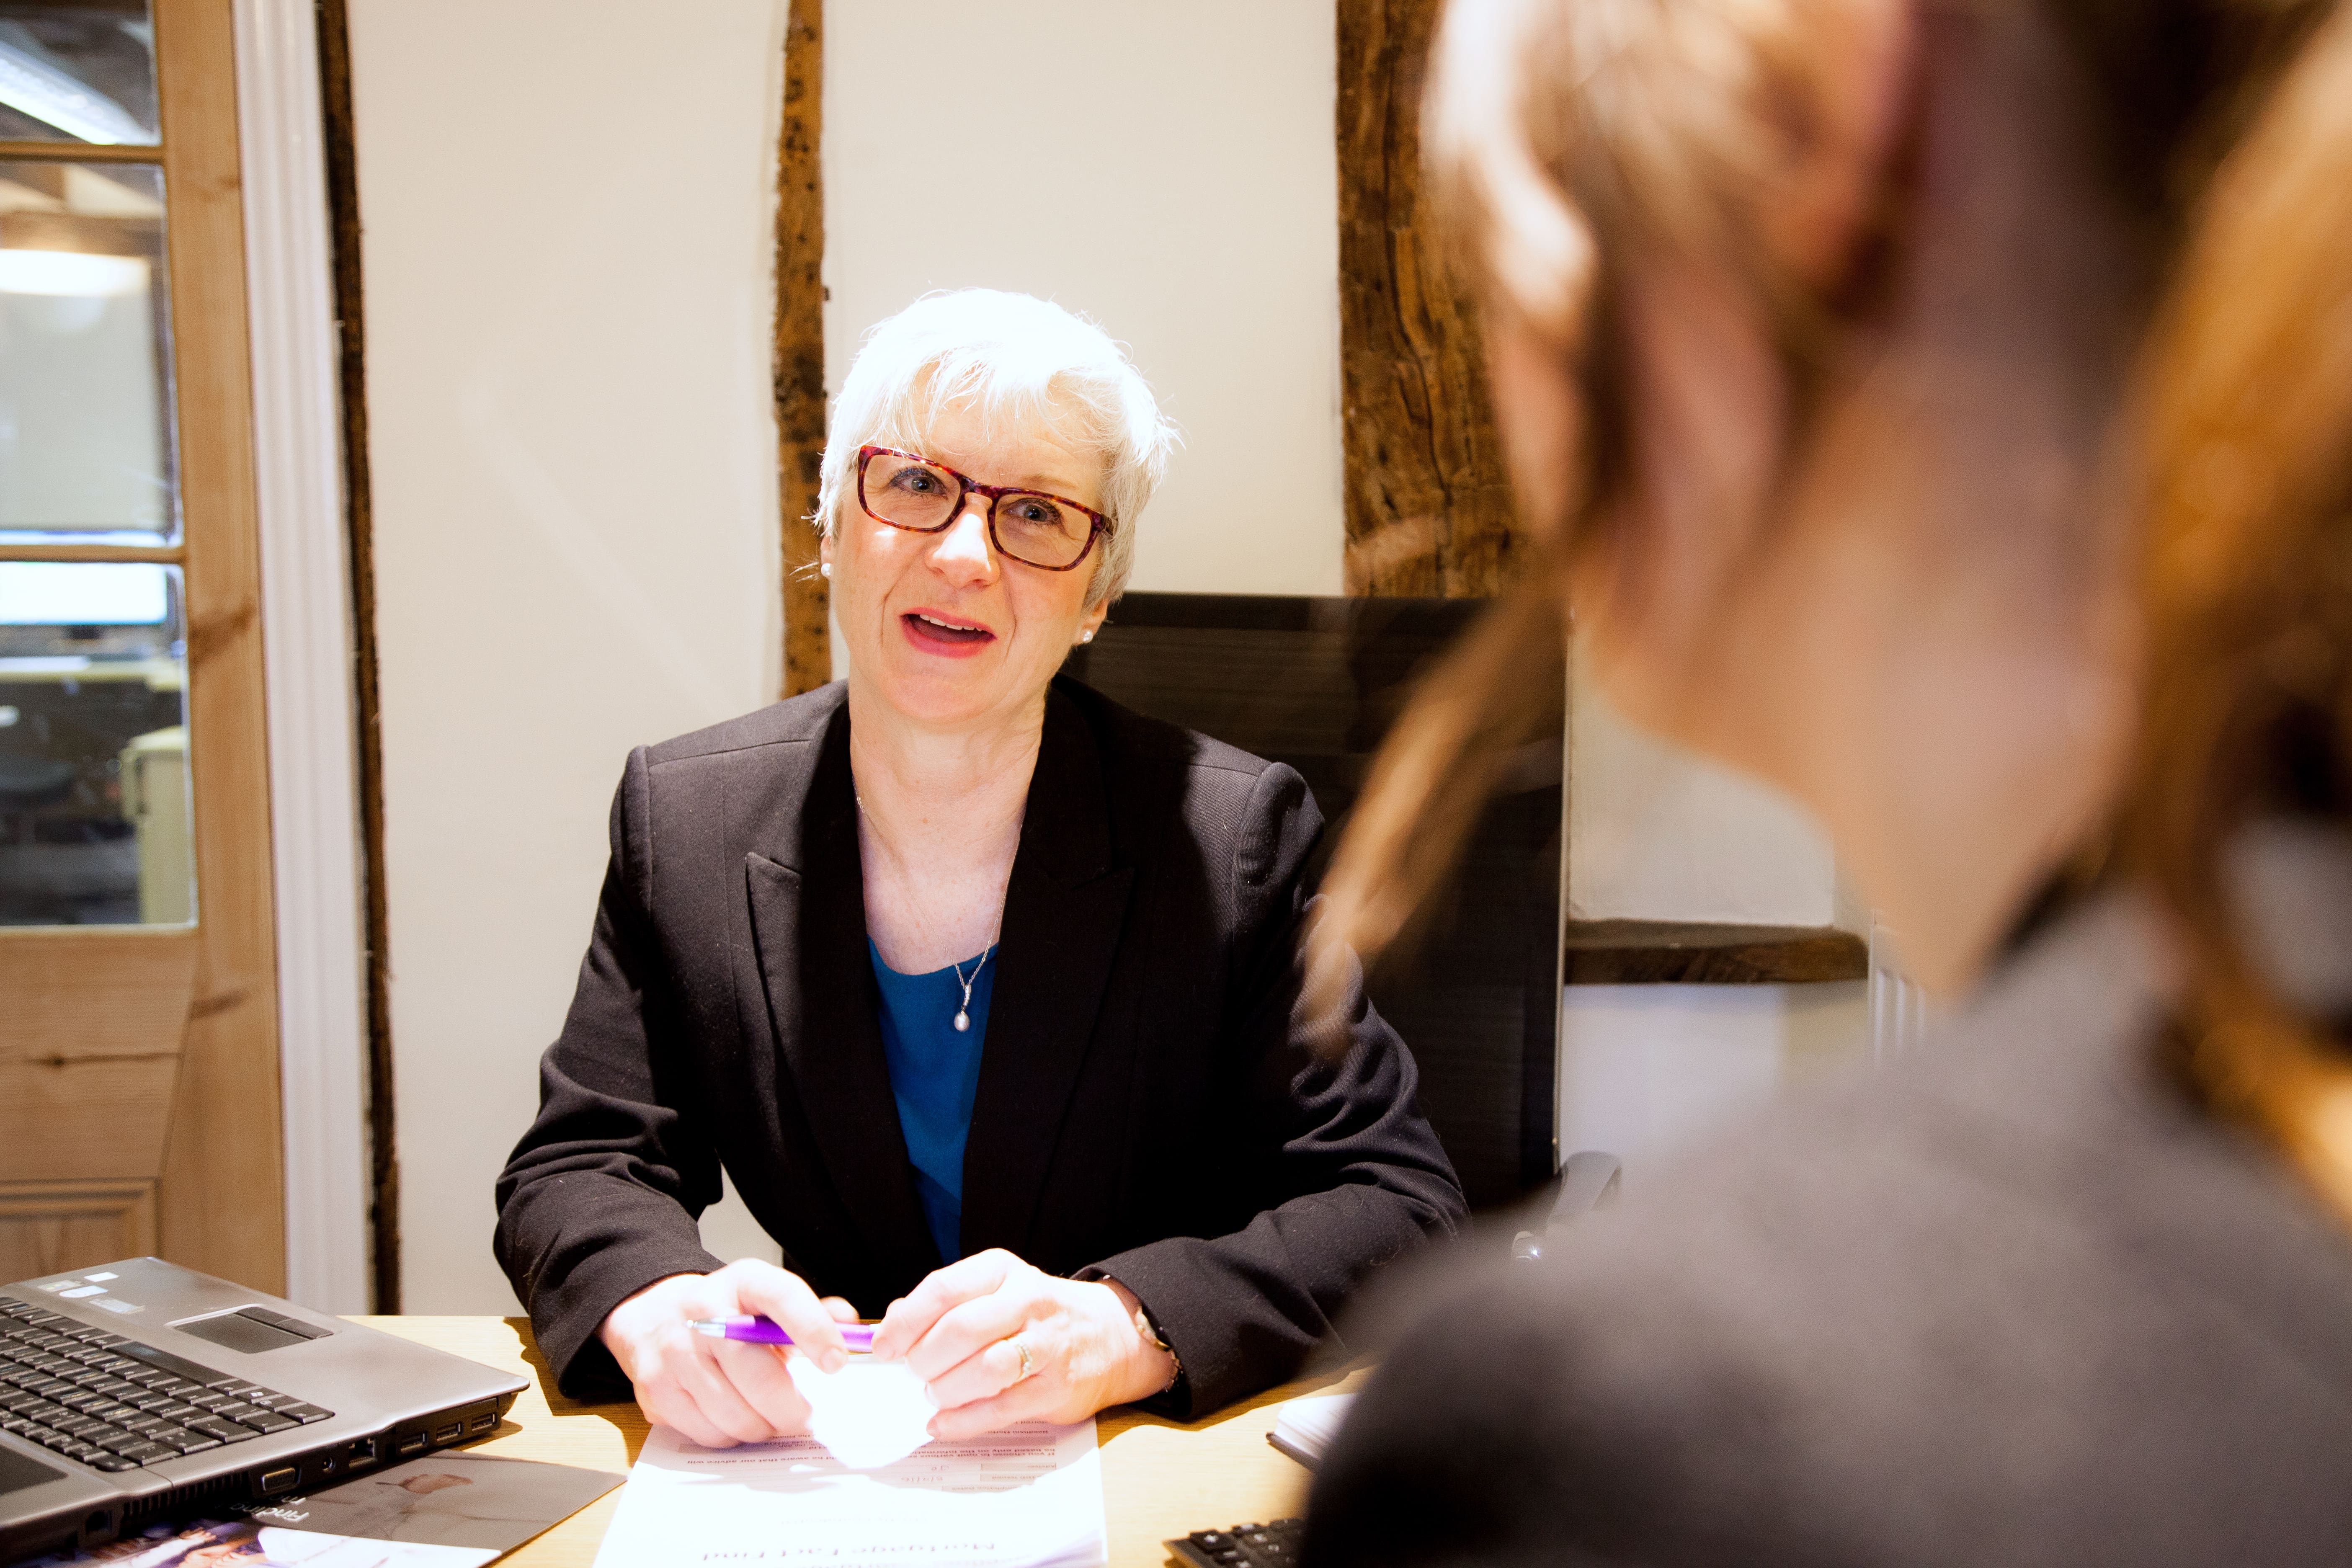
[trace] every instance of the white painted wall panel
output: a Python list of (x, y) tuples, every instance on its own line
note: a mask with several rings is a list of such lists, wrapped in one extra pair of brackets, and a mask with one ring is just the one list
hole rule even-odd
[(1616, 714), (1599, 688), (1580, 672), (1572, 687), (1570, 899), (1572, 919), (1618, 918), (1817, 926), (1837, 923), (1842, 913), (1834, 858), (1827, 837), (1809, 813), (1769, 786), (1659, 739)]
[[(1033, 0), (978, 6), (951, 0), (856, 0), (826, 5), (824, 171), (827, 211), (827, 380), (837, 387), (864, 331), (931, 289), (982, 286), (1035, 293), (1094, 319), (1129, 350), (1186, 438), (1142, 526), (1133, 584), (1137, 589), (1328, 595), (1341, 591), (1343, 535), (1338, 351), (1335, 16), (1329, 0), (1269, 5), (1251, 0)], [(909, 225), (908, 213), (952, 215), (943, 228)]]
[(404, 1287), (412, 1312), (511, 1311), (511, 1296), (490, 1255), (493, 1176), (536, 1107), (536, 1063), (568, 1003), (604, 864), (606, 808), (627, 749), (757, 707), (775, 690), (781, 614), (773, 427), (769, 407), (773, 170), (785, 0), (709, 0), (669, 13), (604, 0), (353, 0), (351, 9), (365, 279)]

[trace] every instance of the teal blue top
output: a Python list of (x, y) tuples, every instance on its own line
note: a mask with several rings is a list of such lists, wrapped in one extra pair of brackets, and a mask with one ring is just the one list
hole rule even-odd
[[(923, 1211), (943, 1263), (959, 1258), (964, 1154), (974, 1102), (995, 967), (990, 953), (972, 982), (967, 1031), (955, 1030), (952, 1020), (965, 1007), (963, 987), (954, 966), (922, 974), (903, 974), (887, 967), (869, 937), (869, 959), (880, 992), (879, 1021), (889, 1077)], [(973, 960), (960, 965), (964, 975), (973, 974)]]

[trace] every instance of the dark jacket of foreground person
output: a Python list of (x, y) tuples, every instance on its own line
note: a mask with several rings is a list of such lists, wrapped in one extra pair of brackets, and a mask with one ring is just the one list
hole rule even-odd
[[(996, 977), (964, 1167), (962, 1249), (1008, 1248), (1048, 1273), (1118, 1279), (1147, 1307), (1184, 1373), (1163, 1403), (1180, 1414), (1202, 1413), (1289, 1376), (1371, 1269), (1458, 1226), (1465, 1207), (1449, 1163), (1415, 1103), (1416, 1069), (1405, 1047), (1358, 992), (1347, 1010), (1352, 1043), (1336, 1068), (1314, 1062), (1292, 1023), (1305, 868), (1322, 820), (1296, 772), (1123, 709), (1080, 684), (1055, 682), (1004, 910)], [(566, 1393), (625, 1395), (629, 1387), (596, 1331), (614, 1305), (657, 1279), (720, 1266), (701, 1246), (695, 1216), (719, 1195), (721, 1164), (793, 1272), (874, 1317), (941, 1263), (918, 1197), (883, 1053), (866, 936), (844, 687), (837, 685), (632, 754), (612, 810), (612, 859), (572, 1007), (541, 1066), (541, 1110), (499, 1179), (497, 1253)]]
[[(2315, 1564), (2352, 1559), (2352, 1237), (2273, 1152), (2195, 1105), (2165, 1067), (2169, 963), (2140, 903), (2118, 895), (2069, 917), (2012, 958), (1975, 1005), (1910, 1061), (1770, 1120), (1579, 1232), (1559, 1262), (1476, 1281), (1445, 1301), (1385, 1363), (1314, 1483), (1306, 1563), (1694, 1564)], [(2320, 1016), (2352, 1016), (2352, 841), (2326, 829), (2271, 827), (2239, 844), (2243, 921), (2284, 994)]]

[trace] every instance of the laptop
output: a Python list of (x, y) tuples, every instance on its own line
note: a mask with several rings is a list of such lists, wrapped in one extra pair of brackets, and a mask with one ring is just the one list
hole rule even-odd
[(0, 1287), (0, 1563), (67, 1547), (88, 1549), (194, 1508), (215, 1512), (488, 1435), (527, 1384), (518, 1377), (153, 1258), (145, 1257)]

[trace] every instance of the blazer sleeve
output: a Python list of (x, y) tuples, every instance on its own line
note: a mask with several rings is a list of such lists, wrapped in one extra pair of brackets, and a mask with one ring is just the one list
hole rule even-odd
[(589, 946), (562, 1031), (541, 1059), (541, 1110), (499, 1177), (495, 1253), (521, 1300), (562, 1391), (573, 1397), (628, 1396), (628, 1382), (597, 1334), (603, 1321), (620, 1301), (662, 1278), (722, 1267), (701, 1245), (696, 1216), (721, 1193), (717, 1154), (666, 1084), (665, 1062), (677, 1060), (651, 922), (647, 761), (642, 747), (629, 760), (611, 813), (611, 852)]
[(1317, 1058), (1296, 1010), (1300, 990), (1299, 942), (1312, 909), (1305, 892), (1305, 869), (1323, 823), (1302, 778), (1277, 763), (1260, 775), (1237, 835), (1231, 876), (1234, 930), (1227, 1030), (1249, 1120), (1263, 1151), (1264, 1208), (1237, 1231), (1212, 1237), (1179, 1237), (1135, 1247), (1079, 1271), (1080, 1278), (1117, 1279), (1140, 1300), (1182, 1366), (1180, 1381), (1155, 1404), (1187, 1420), (1291, 1376), (1318, 1342), (1336, 1339), (1333, 1321), (1369, 1274), (1465, 1223), (1467, 1205), (1449, 1160), (1416, 1102), (1417, 1072), (1409, 1050), (1364, 995), (1360, 965), (1351, 965), (1344, 1010), (1349, 1045), (1335, 1062)]

